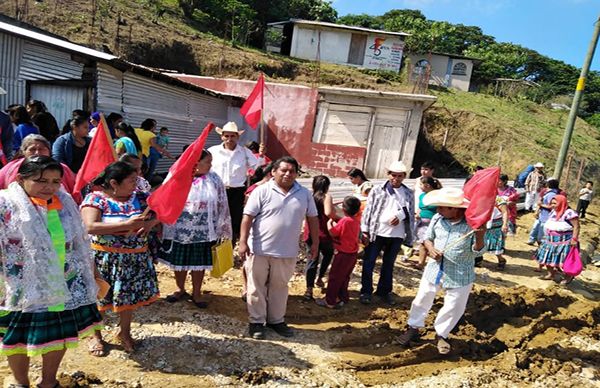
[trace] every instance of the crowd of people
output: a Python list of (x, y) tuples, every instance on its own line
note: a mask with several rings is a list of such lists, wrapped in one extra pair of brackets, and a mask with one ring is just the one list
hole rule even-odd
[[(443, 306), (434, 321), (438, 350), (442, 355), (452, 351), (448, 336), (463, 314), (484, 251), (498, 256), (498, 270), (505, 269), (504, 246), (506, 235), (515, 232), (517, 193), (503, 174), (498, 181), (494, 211), (487, 225), (474, 231), (464, 217), (469, 202), (460, 188), (444, 188), (435, 176), (435, 164), (424, 162), (414, 188), (403, 183), (411, 171), (401, 160), (389, 164), (385, 183), (374, 185), (357, 167), (347, 172), (354, 190), (337, 205), (329, 192), (331, 180), (323, 175), (313, 177), (312, 192), (298, 183), (299, 163), (289, 155), (271, 162), (263, 145), (239, 145), (241, 130), (232, 121), (216, 129), (223, 142), (203, 151), (195, 167), (193, 182), (183, 211), (174, 225), (162, 225), (146, 206), (152, 187), (144, 177), (151, 180), (160, 157), (171, 157), (167, 127), (156, 133), (157, 121), (147, 118), (137, 129), (124, 122), (120, 114), (109, 114), (106, 120), (119, 160), (106, 167), (82, 196), (73, 190), (75, 175), (81, 167), (101, 119), (98, 113), (76, 112), (61, 133), (42, 103), (33, 101), (26, 106), (9, 107), (8, 122), (0, 115), (4, 164), (0, 176), (0, 249), (2, 260), (0, 275), (0, 353), (6, 355), (17, 385), (29, 386), (29, 364), (31, 356), (42, 355), (41, 387), (56, 387), (56, 374), (65, 351), (89, 335), (89, 352), (96, 357), (107, 354), (102, 331), (102, 315), (110, 311), (119, 315), (118, 339), (126, 352), (135, 352), (137, 344), (130, 328), (134, 311), (159, 299), (160, 294), (155, 265), (160, 261), (173, 271), (177, 290), (164, 299), (172, 304), (188, 300), (201, 310), (209, 306), (202, 296), (203, 275), (214, 266), (213, 248), (220, 240), (233, 240), (242, 263), (243, 285), (249, 320), (248, 335), (255, 340), (265, 339), (268, 328), (287, 338), (295, 334), (285, 321), (290, 278), (294, 275), (300, 249), (300, 235), (308, 245), (305, 299), (328, 309), (342, 309), (349, 301), (349, 283), (362, 249), (360, 304), (372, 304), (374, 295), (385, 305), (396, 305), (393, 289), (395, 262), (404, 247), (415, 247), (416, 261), (404, 260), (424, 273), (411, 307), (406, 329), (399, 341), (408, 347), (419, 335), (438, 291), (445, 290)], [(535, 255), (540, 267), (548, 269), (544, 279), (555, 279), (570, 249), (579, 242), (579, 216), (583, 218), (592, 194), (591, 182), (582, 191), (577, 212), (569, 208), (565, 194), (558, 187), (558, 181), (545, 178), (542, 164), (536, 164), (526, 182), (529, 205), (540, 212), (532, 229), (532, 243), (540, 243)], [(382, 262), (377, 285), (373, 285), (374, 269), (379, 256)], [(315, 286), (325, 290), (324, 297), (315, 299)], [(185, 289), (188, 271), (192, 281), (191, 294)], [(563, 275), (564, 284), (573, 279)]]

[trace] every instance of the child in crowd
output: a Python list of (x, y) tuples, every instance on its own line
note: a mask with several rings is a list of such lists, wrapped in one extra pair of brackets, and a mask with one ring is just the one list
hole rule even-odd
[[(503, 196), (497, 196), (491, 218), (487, 224), (487, 230), (485, 236), (486, 249), (489, 254), (496, 255), (498, 260), (497, 268), (500, 270), (504, 270), (507, 262), (503, 256), (505, 247), (506, 236), (509, 229), (509, 215), (507, 203)], [(480, 262), (476, 259), (476, 265), (477, 267)]]
[(485, 247), (484, 240), (485, 228), (473, 232), (465, 217), (465, 212), (469, 202), (464, 197), (462, 190), (454, 188), (445, 188), (429, 192), (425, 197), (424, 205), (437, 206), (438, 214), (434, 216), (428, 229), (424, 244), (432, 260), (427, 263), (420, 284), (417, 294), (412, 303), (408, 319), (408, 328), (399, 338), (399, 344), (408, 345), (419, 336), (419, 329), (424, 327), (426, 318), (432, 306), (438, 290), (445, 289), (444, 303), (437, 316), (434, 325), (437, 336), (437, 347), (440, 354), (446, 354), (450, 352), (451, 348), (447, 338), (450, 332), (458, 322), (464, 313), (471, 288), (475, 279), (474, 259), (484, 251)]
[[(319, 239), (318, 243), (319, 251), (319, 255), (314, 259), (307, 261), (305, 272), (306, 276), (306, 291), (303, 297), (306, 300), (313, 300), (313, 289), (315, 285), (321, 288), (326, 287), (322, 279), (325, 275), (328, 269), (334, 253), (334, 249), (332, 240), (327, 228), (327, 221), (330, 219), (337, 219), (333, 202), (332, 196), (328, 193), (331, 182), (329, 178), (323, 175), (319, 175), (314, 177), (312, 182), (313, 198), (318, 211), (319, 231)], [(304, 240), (310, 247), (313, 243), (310, 237), (310, 232), (308, 223), (306, 223), (304, 233)]]
[(416, 215), (415, 219), (416, 223), (415, 229), (418, 243), (420, 244), (419, 249), (418, 261), (415, 266), (420, 269), (424, 268), (426, 259), (427, 252), (423, 244), (427, 230), (431, 220), (436, 213), (436, 206), (427, 206), (423, 204), (423, 199), (427, 193), (441, 188), (441, 185), (437, 179), (430, 176), (422, 176), (419, 180), (421, 193), (418, 198), (418, 202), (419, 210)]
[(356, 216), (360, 209), (360, 200), (353, 196), (347, 196), (344, 200), (342, 205), (344, 216), (337, 222), (331, 219), (327, 223), (328, 230), (333, 240), (334, 247), (336, 251), (328, 278), (327, 289), (325, 298), (317, 299), (316, 302), (319, 306), (330, 308), (339, 308), (349, 301), (348, 287), (351, 275), (357, 260), (358, 244), (358, 239), (360, 231), (360, 223)]
[(168, 149), (169, 141), (170, 143), (169, 133), (169, 129), (166, 127), (161, 127), (158, 135), (157, 135), (155, 140), (158, 145), (165, 149)]
[(580, 190), (579, 195), (579, 199), (576, 212), (579, 214), (579, 218), (581, 219), (585, 218), (587, 208), (592, 199), (593, 193), (593, 181), (587, 181), (585, 187)]

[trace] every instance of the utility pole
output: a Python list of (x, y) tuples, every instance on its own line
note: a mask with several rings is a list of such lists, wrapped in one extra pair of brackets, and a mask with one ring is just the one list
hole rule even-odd
[(561, 176), (566, 156), (567, 155), (574, 127), (580, 102), (583, 95), (586, 80), (593, 57), (600, 33), (600, 16), (595, 23), (594, 31), (586, 56), (577, 85), (571, 108), (567, 122), (560, 150), (554, 170), (554, 176), (560, 181)]

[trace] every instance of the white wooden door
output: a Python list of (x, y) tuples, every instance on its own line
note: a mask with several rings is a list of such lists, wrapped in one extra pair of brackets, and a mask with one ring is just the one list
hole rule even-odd
[(391, 163), (400, 159), (400, 158), (405, 137), (408, 114), (408, 110), (388, 108), (377, 108), (375, 115), (375, 123), (371, 139), (365, 171), (368, 177), (373, 178), (386, 178), (387, 169)]

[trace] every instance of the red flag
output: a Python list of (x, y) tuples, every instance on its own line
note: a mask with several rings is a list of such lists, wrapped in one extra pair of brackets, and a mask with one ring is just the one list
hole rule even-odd
[(467, 222), (473, 229), (478, 229), (490, 219), (494, 208), (497, 194), (497, 188), (500, 172), (500, 167), (491, 167), (476, 172), (472, 178), (466, 183), (463, 189), (464, 195), (470, 202), (465, 214)]
[(186, 203), (193, 179), (193, 175), (195, 167), (200, 157), (209, 133), (214, 126), (214, 123), (208, 123), (201, 134), (186, 150), (170, 168), (168, 177), (162, 185), (150, 195), (147, 201), (149, 208), (155, 212), (159, 221), (169, 224), (174, 224), (181, 214)]
[(261, 116), (263, 108), (264, 94), (264, 78), (262, 72), (254, 88), (251, 93), (246, 100), (240, 110), (241, 115), (243, 116), (251, 128), (256, 129), (261, 120)]
[(116, 155), (113, 147), (111, 137), (104, 117), (101, 113), (101, 119), (98, 125), (96, 133), (93, 137), (82, 165), (77, 174), (73, 191), (75, 193), (80, 193), (82, 188), (96, 177), (110, 164), (116, 161)]

